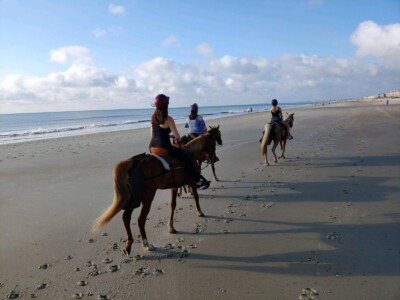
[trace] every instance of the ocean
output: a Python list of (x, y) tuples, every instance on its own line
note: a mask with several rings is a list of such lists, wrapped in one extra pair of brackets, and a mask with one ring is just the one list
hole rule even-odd
[[(34, 113), (8, 114), (0, 114), (0, 144), (5, 144), (36, 140), (95, 133), (134, 129), (139, 128), (149, 127), (151, 116), (155, 108), (147, 108), (145, 109), (127, 109), (105, 110), (77, 111)], [(211, 106), (201, 106), (198, 111), (209, 125), (208, 121), (213, 119), (238, 115), (248, 113), (248, 109), (252, 108), (253, 112), (262, 112), (268, 110), (270, 106), (267, 104), (247, 104), (243, 105)], [(182, 124), (189, 113), (189, 107), (182, 108), (169, 108), (169, 115), (172, 116), (177, 124)], [(292, 108), (312, 105), (312, 102), (302, 102), (298, 103), (279, 104), (284, 111)], [(185, 133), (183, 129), (178, 126), (178, 130), (183, 134)]]

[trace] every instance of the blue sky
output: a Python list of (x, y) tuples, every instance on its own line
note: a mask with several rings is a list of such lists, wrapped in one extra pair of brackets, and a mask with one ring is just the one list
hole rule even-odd
[(284, 102), (311, 101), (360, 97), (400, 88), (400, 0), (366, 1), (345, 1), (309, 0), (287, 1), (148, 1), (138, 0), (126, 1), (72, 0), (66, 1), (0, 0), (0, 113), (148, 107), (155, 94), (162, 93), (169, 95), (173, 106), (186, 106), (195, 101), (203, 105), (235, 104), (268, 102), (272, 98), (277, 98)]

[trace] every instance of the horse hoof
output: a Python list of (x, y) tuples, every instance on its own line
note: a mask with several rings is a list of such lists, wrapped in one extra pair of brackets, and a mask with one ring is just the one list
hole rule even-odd
[(143, 241), (142, 243), (144, 248), (149, 251), (153, 251), (154, 250), (154, 246), (152, 244), (148, 243), (148, 242), (147, 240), (143, 240)]
[(204, 213), (202, 212), (198, 212), (198, 217), (205, 217)]
[(174, 234), (178, 232), (174, 229), (174, 228), (170, 228), (169, 231), (169, 233)]
[(129, 256), (131, 251), (130, 249), (124, 249), (123, 252), (124, 255)]

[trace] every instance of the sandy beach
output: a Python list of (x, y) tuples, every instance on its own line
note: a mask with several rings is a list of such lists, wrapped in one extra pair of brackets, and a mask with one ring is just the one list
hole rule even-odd
[[(12, 144), (0, 146), (0, 299), (72, 299), (357, 299), (400, 299), (400, 101), (391, 100), (389, 107), (379, 101), (344, 102), (327, 105), (295, 109), (287, 112), (294, 113), (293, 141), (288, 141), (285, 160), (274, 163), (269, 149), (270, 166), (264, 166), (259, 141), (263, 127), (270, 117), (267, 113), (256, 113), (208, 121), (208, 125), (220, 125), (224, 145), (216, 150), (220, 160), (215, 166), (220, 182), (212, 181), (210, 188), (200, 192), (200, 203), (206, 218), (197, 217), (193, 199), (189, 196), (179, 199), (175, 219), (176, 234), (169, 234), (167, 228), (170, 194), (168, 190), (157, 192), (146, 225), (149, 241), (157, 248), (153, 252), (146, 251), (139, 243), (137, 221), (140, 209), (134, 211), (131, 225), (136, 239), (130, 258), (122, 254), (125, 233), (120, 212), (102, 232), (91, 233), (92, 222), (113, 200), (113, 167), (119, 161), (148, 150), (149, 128)], [(211, 168), (202, 171), (206, 178), (212, 179)]]

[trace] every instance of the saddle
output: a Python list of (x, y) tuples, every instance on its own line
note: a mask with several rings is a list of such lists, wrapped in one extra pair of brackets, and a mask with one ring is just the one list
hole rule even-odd
[(131, 167), (128, 172), (129, 178), (129, 183), (132, 191), (131, 198), (122, 209), (125, 210), (130, 209), (134, 209), (140, 206), (142, 197), (144, 181), (149, 178), (145, 178), (143, 174), (138, 170), (137, 166), (142, 160), (152, 156), (158, 159), (162, 164), (165, 172), (175, 171), (175, 169), (184, 168), (184, 163), (166, 154), (151, 154), (143, 153), (134, 156), (129, 159), (134, 161), (133, 162)]
[(152, 156), (158, 159), (162, 164), (165, 170), (170, 171), (172, 171), (177, 168), (183, 168), (185, 164), (181, 161), (169, 155), (167, 150), (163, 148), (152, 147), (150, 156)]
[[(278, 126), (282, 128), (280, 129), (284, 131), (284, 137), (285, 139), (287, 135), (287, 131), (285, 127), (279, 122), (273, 121), (275, 122), (270, 122), (268, 123), (270, 128), (269, 127), (270, 132), (268, 142), (267, 140), (267, 145), (270, 145), (272, 141), (274, 136), (274, 132), (272, 130), (274, 126)], [(259, 141), (261, 143), (265, 132), (263, 129), (262, 134), (262, 135)]]

